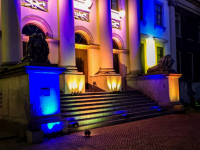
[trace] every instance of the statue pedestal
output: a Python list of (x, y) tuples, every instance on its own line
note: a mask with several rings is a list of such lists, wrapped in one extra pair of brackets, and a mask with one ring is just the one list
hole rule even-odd
[(169, 73), (168, 74), (164, 73), (165, 74), (145, 74), (145, 75), (133, 78), (127, 78), (127, 89), (130, 88), (140, 91), (149, 97), (157, 102), (158, 102), (158, 104), (171, 110), (172, 111), (182, 111), (183, 109), (183, 107), (181, 103), (180, 104), (179, 85), (179, 79), (182, 75), (181, 74), (177, 74)]
[[(42, 130), (47, 133), (47, 128), (49, 132), (53, 132), (62, 130), (58, 124), (62, 124), (66, 121), (60, 117), (60, 95), (59, 78), (59, 74), (65, 71), (65, 68), (60, 68), (55, 65), (48, 65), (36, 63), (23, 63), (9, 68), (6, 71), (0, 72), (0, 93), (2, 93), (2, 108), (0, 108), (0, 122), (5, 122), (2, 124), (0, 123), (0, 129), (3, 130), (9, 126), (13, 123), (17, 123), (19, 126), (11, 126), (12, 129), (9, 129), (9, 133), (13, 131), (15, 135), (22, 136), (22, 137), (26, 135), (26, 126), (28, 122), (26, 118), (27, 113), (24, 108), (25, 101), (32, 106), (31, 110), (34, 111), (34, 116), (36, 116), (37, 121), (44, 125), (43, 126)], [(52, 123), (58, 123), (54, 125)], [(46, 129), (44, 126), (46, 123)]]

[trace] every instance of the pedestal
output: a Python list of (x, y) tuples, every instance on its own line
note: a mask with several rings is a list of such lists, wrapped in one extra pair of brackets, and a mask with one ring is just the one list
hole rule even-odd
[[(41, 130), (45, 133), (50, 133), (63, 130), (61, 124), (66, 124), (66, 120), (60, 117), (60, 95), (59, 78), (59, 74), (65, 71), (65, 68), (60, 68), (55, 65), (51, 65), (28, 63), (24, 63), (9, 68), (6, 71), (0, 72), (0, 90), (2, 93), (2, 99), (3, 107), (1, 108), (0, 121), (4, 122), (4, 124), (0, 124), (0, 128), (3, 130), (9, 129), (7, 132), (14, 132), (16, 135), (24, 137), (26, 134), (26, 127), (28, 122), (27, 117), (29, 110), (27, 105), (30, 105), (30, 111), (34, 112), (33, 115), (38, 123), (42, 126)], [(17, 122), (18, 126), (12, 126), (10, 125)], [(59, 122), (60, 126), (56, 126), (56, 124), (54, 124)]]

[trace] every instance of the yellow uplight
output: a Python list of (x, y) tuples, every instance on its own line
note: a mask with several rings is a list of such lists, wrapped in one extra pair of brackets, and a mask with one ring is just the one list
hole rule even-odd
[(121, 87), (121, 76), (108, 76), (107, 79), (107, 83), (108, 87), (110, 90), (111, 91), (120, 91)]
[(149, 38), (147, 39), (146, 40), (146, 53), (147, 65), (147, 69), (150, 67), (154, 66), (155, 64), (156, 66), (156, 55), (155, 46), (155, 42), (153, 38)]

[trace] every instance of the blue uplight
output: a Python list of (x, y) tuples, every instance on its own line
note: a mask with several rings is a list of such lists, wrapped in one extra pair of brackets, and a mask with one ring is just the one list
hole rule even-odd
[(154, 75), (145, 75), (144, 77), (147, 79), (162, 79), (166, 78), (165, 75), (161, 74), (158, 74)]
[(65, 127), (65, 122), (61, 121), (63, 122), (55, 122), (49, 123), (41, 124), (41, 129), (45, 135), (46, 134), (47, 134), (55, 132), (62, 131)]
[(120, 114), (127, 113), (127, 110), (123, 110), (115, 112), (115, 114)]
[(56, 122), (54, 123), (48, 123), (47, 125), (48, 129), (52, 129), (55, 125), (59, 125), (60, 123), (61, 122)]
[(157, 109), (161, 107), (159, 106), (154, 106), (150, 107), (150, 109)]

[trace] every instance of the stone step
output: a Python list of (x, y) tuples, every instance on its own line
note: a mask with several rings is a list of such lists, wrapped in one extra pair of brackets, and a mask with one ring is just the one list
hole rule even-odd
[(110, 107), (108, 106), (112, 107), (117, 106), (121, 106), (135, 104), (140, 104), (147, 103), (145, 104), (152, 103), (154, 102), (151, 100), (144, 100), (142, 101), (136, 101), (120, 102), (110, 102), (97, 105), (98, 104), (91, 104), (81, 105), (69, 106), (66, 104), (62, 104), (61, 107), (61, 113), (62, 111), (75, 110), (88, 109), (95, 108)]
[(74, 102), (68, 102), (62, 103), (61, 101), (61, 106), (78, 106), (83, 105), (81, 106), (86, 105), (90, 105), (94, 104), (97, 105), (109, 103), (118, 103), (133, 102), (141, 102), (146, 101), (148, 100), (153, 102), (151, 99), (147, 98), (132, 98), (122, 99), (118, 98), (120, 99), (112, 99), (98, 100), (82, 101), (81, 103), (80, 101)]
[(91, 129), (107, 126), (113, 125), (117, 124), (126, 123), (129, 121), (135, 121), (143, 119), (147, 119), (149, 118), (161, 116), (171, 114), (168, 112), (159, 113), (161, 112), (156, 112), (154, 113), (143, 115), (131, 117), (129, 119), (123, 118), (115, 120), (107, 121), (100, 122), (86, 125), (82, 125), (81, 127), (81, 124), (78, 128), (70, 127), (68, 128), (68, 132), (70, 133), (76, 131), (81, 131), (89, 129), (89, 130)]
[(64, 100), (66, 99), (61, 99), (61, 104), (70, 103), (86, 102), (95, 101), (105, 100), (109, 100), (124, 99), (122, 100), (133, 98), (131, 99), (136, 99), (141, 98), (139, 99), (145, 98), (143, 99), (147, 98), (149, 99), (148, 97), (139, 95), (135, 95), (137, 96), (131, 96), (133, 97), (127, 96), (123, 96), (109, 97), (96, 98), (96, 97), (94, 98), (92, 97), (84, 99), (68, 99)]
[(69, 126), (69, 127), (73, 125), (73, 123), (78, 122), (80, 126), (85, 125), (96, 123), (108, 121), (115, 120), (117, 120), (125, 117), (125, 115), (129, 115), (130, 117), (134, 117), (142, 115), (145, 115), (157, 112), (163, 110), (161, 109), (153, 109), (155, 110), (150, 110), (142, 111), (134, 112), (126, 113), (111, 115), (107, 116), (97, 117), (86, 119), (76, 120), (70, 121), (68, 122)]
[[(128, 92), (116, 92), (118, 93), (114, 92), (89, 92), (83, 93), (75, 97), (82, 97), (93, 96), (98, 96), (101, 95), (99, 96), (113, 95), (122, 94), (126, 95), (131, 94), (137, 94), (135, 93), (144, 94), (138, 91), (130, 91)], [(73, 96), (70, 94), (68, 94), (60, 93), (60, 96), (63, 97), (73, 97), (75, 96)]]
[(119, 94), (106, 94), (100, 95), (102, 94), (94, 95), (86, 95), (72, 96), (66, 96), (62, 95), (60, 96), (61, 100), (75, 100), (80, 99), (78, 100), (82, 99), (97, 98), (97, 99), (100, 98), (115, 97), (120, 97), (118, 96), (122, 97), (122, 96), (126, 97), (130, 97), (131, 95), (136, 96), (144, 96), (144, 95), (140, 93), (136, 93), (128, 94), (121, 93)]
[(152, 107), (144, 107), (132, 109), (116, 110), (100, 112), (90, 113), (81, 114), (77, 115), (68, 115), (60, 114), (64, 117), (68, 119), (67, 120), (70, 122), (71, 121), (85, 119), (93, 118), (98, 117), (103, 117), (112, 115), (121, 114), (129, 113), (138, 112), (152, 110), (159, 109), (163, 109), (159, 106), (154, 106)]
[(146, 104), (146, 103), (144, 104), (128, 105), (121, 106), (117, 106), (113, 107), (113, 106), (98, 108), (86, 109), (80, 110), (76, 111), (78, 110), (74, 110), (68, 111), (70, 110), (62, 111), (61, 115), (62, 114), (64, 116), (77, 115), (91, 113), (103, 113), (109, 111), (118, 111), (126, 109), (132, 109), (146, 107), (152, 107), (157, 105), (157, 103), (152, 103)]

